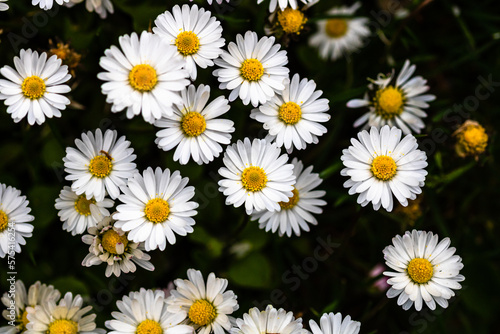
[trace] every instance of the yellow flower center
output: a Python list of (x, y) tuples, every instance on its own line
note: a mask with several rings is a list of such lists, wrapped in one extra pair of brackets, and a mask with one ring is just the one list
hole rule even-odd
[(204, 299), (199, 299), (194, 302), (191, 306), (188, 313), (189, 319), (194, 323), (199, 326), (204, 326), (210, 324), (214, 321), (217, 316), (216, 310), (213, 304)]
[(418, 258), (414, 258), (416, 259), (412, 259), (408, 265), (407, 270), (408, 274), (412, 280), (416, 283), (423, 284), (428, 282), (433, 276), (433, 267), (431, 263), (426, 259)]
[(93, 158), (90, 162), (89, 166), (89, 170), (92, 175), (99, 178), (103, 178), (108, 176), (111, 173), (113, 165), (110, 158), (107, 157), (109, 156), (102, 155), (98, 155)]
[(78, 325), (75, 321), (63, 319), (59, 319), (54, 321), (50, 324), (48, 329), (46, 333), (49, 334), (74, 334), (78, 333)]
[(373, 103), (375, 107), (375, 112), (383, 118), (386, 119), (391, 119), (398, 115), (402, 113), (404, 105), (405, 99), (403, 92), (399, 89), (392, 86), (389, 86), (385, 88), (378, 90), (373, 100)]
[(7, 229), (8, 225), (8, 217), (6, 213), (2, 210), (0, 210), (0, 233)]
[(242, 64), (240, 68), (240, 71), (241, 75), (245, 80), (250, 81), (258, 81), (263, 76), (264, 72), (264, 68), (262, 64), (259, 60), (251, 58), (252, 59), (246, 59)]
[(291, 209), (296, 206), (299, 201), (299, 193), (297, 189), (295, 187), (292, 191), (293, 195), (294, 196), (290, 197), (288, 202), (281, 202), (277, 203), (279, 204), (281, 208), (286, 210)]
[(385, 155), (382, 155), (377, 157), (372, 161), (371, 170), (374, 176), (379, 179), (385, 181), (389, 180), (396, 174), (397, 166), (393, 158)]
[(126, 249), (127, 246), (129, 241), (128, 240), (126, 235), (124, 234), (120, 236), (115, 230), (111, 229), (110, 229), (104, 233), (101, 240), (102, 247), (108, 252), (113, 255), (117, 255), (119, 253), (115, 250), (118, 243), (119, 243), (123, 244)]
[(462, 134), (462, 141), (467, 152), (474, 154), (479, 154), (485, 151), (487, 146), (488, 136), (485, 131), (483, 127), (479, 125), (468, 126)]
[(334, 38), (338, 38), (343, 36), (346, 34), (348, 27), (347, 20), (338, 18), (333, 18), (335, 19), (329, 19), (326, 24), (325, 29), (326, 34), (330, 37)]
[(25, 97), (30, 98), (28, 99), (34, 100), (38, 99), (43, 96), (46, 90), (46, 86), (44, 80), (37, 76), (33, 76), (25, 78), (21, 86), (22, 91)]
[(94, 198), (88, 200), (85, 195), (80, 195), (75, 202), (74, 206), (76, 211), (81, 215), (87, 216), (91, 214), (90, 208), (90, 204), (95, 204), (96, 202)]
[(156, 70), (152, 66), (145, 64), (141, 64), (133, 67), (129, 74), (129, 80), (131, 87), (140, 92), (148, 92), (153, 90), (157, 83), (158, 79)]
[(28, 317), (27, 319), (28, 312), (25, 310), (22, 315), (20, 321), (22, 325), (21, 333), (22, 332), (23, 332), (27, 329), (27, 325), (29, 322)]
[(143, 321), (137, 326), (136, 333), (137, 334), (163, 334), (163, 330), (161, 326), (158, 322), (151, 320), (147, 319)]
[(165, 221), (169, 216), (170, 210), (168, 202), (160, 198), (156, 198), (148, 201), (146, 205), (144, 210), (146, 218), (151, 222), (156, 223), (161, 223)]
[(182, 118), (181, 122), (181, 126), (182, 130), (186, 136), (193, 137), (199, 136), (205, 131), (206, 127), (206, 122), (204, 117), (200, 113), (196, 112), (187, 112)]
[(185, 56), (194, 54), (198, 51), (200, 47), (200, 43), (199, 39), (196, 34), (191, 31), (184, 31), (179, 34), (176, 39), (175, 44), (179, 52)]
[(307, 20), (304, 14), (299, 10), (288, 7), (283, 11), (278, 11), (278, 21), (284, 32), (290, 34), (292, 33), (299, 34)]
[(281, 121), (288, 125), (294, 125), (300, 121), (302, 113), (301, 111), (301, 107), (297, 104), (293, 102), (287, 102), (285, 103), (279, 107), (278, 116)]
[(253, 166), (245, 168), (242, 174), (242, 183), (244, 188), (250, 191), (255, 192), (262, 190), (266, 185), (268, 180), (265, 171), (260, 167)]

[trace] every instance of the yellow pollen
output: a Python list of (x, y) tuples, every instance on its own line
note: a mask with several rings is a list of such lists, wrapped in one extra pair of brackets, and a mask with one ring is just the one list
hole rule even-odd
[(27, 328), (27, 324), (29, 323), (28, 317), (27, 319), (28, 312), (25, 310), (22, 315), (20, 321), (22, 325), (22, 330), (20, 331), (24, 332)]
[(102, 155), (98, 155), (93, 158), (90, 162), (89, 166), (89, 170), (92, 175), (99, 178), (103, 178), (108, 176), (111, 173), (113, 165), (110, 159), (106, 156)]
[(297, 189), (295, 187), (292, 191), (293, 195), (294, 196), (290, 197), (288, 202), (280, 202), (278, 203), (282, 209), (288, 210), (286, 209), (291, 209), (296, 206), (299, 201), (299, 193)]
[(84, 194), (83, 194), (79, 196), (75, 202), (74, 206), (76, 211), (81, 215), (87, 216), (91, 214), (90, 208), (90, 204), (95, 204), (96, 202), (94, 198), (88, 200)]
[(469, 126), (462, 132), (460, 140), (462, 143), (466, 151), (472, 154), (479, 154), (484, 152), (487, 146), (488, 136), (485, 131), (483, 127), (479, 125)]
[(246, 167), (242, 173), (242, 183), (244, 188), (250, 191), (254, 192), (261, 191), (266, 185), (268, 180), (265, 171), (260, 167), (251, 166), (253, 167)]
[(115, 230), (111, 229), (110, 229), (104, 233), (101, 240), (102, 247), (108, 252), (113, 255), (117, 255), (116, 247), (118, 243), (122, 243), (124, 246), (124, 248), (126, 248), (129, 242), (125, 234), (124, 234), (120, 236)]
[(385, 181), (389, 180), (396, 174), (397, 166), (393, 158), (388, 156), (383, 155), (376, 157), (373, 161), (371, 166), (371, 170), (374, 176), (379, 179)]
[(133, 67), (129, 74), (129, 80), (131, 87), (140, 92), (148, 92), (154, 89), (158, 81), (157, 74), (156, 70), (152, 66), (145, 64), (141, 64)]
[(278, 21), (284, 32), (286, 33), (293, 34), (291, 33), (299, 34), (307, 20), (304, 14), (299, 10), (293, 9), (288, 7), (283, 11), (278, 11)]
[(161, 223), (165, 221), (169, 216), (170, 210), (168, 202), (160, 198), (156, 198), (148, 201), (146, 205), (144, 210), (146, 218), (151, 222), (156, 223)]
[(326, 24), (325, 28), (326, 34), (330, 37), (335, 38), (339, 38), (345, 35), (348, 29), (347, 20), (343, 19), (336, 18), (332, 19), (329, 19)]
[(385, 119), (391, 119), (398, 115), (402, 113), (404, 105), (405, 98), (401, 90), (392, 86), (388, 86), (386, 88), (378, 90), (373, 100), (373, 104), (375, 108), (375, 113)]
[(204, 299), (199, 299), (194, 302), (191, 306), (188, 313), (189, 319), (194, 323), (199, 326), (205, 326), (209, 324), (213, 323), (217, 315), (216, 309), (213, 304)]
[(433, 267), (431, 263), (426, 259), (418, 258), (413, 258), (408, 265), (407, 270), (408, 274), (412, 280), (416, 283), (421, 284), (427, 283), (433, 276)]
[(8, 217), (6, 213), (2, 210), (0, 210), (0, 233), (7, 229), (8, 225)]
[(287, 102), (285, 103), (279, 107), (278, 116), (281, 121), (288, 125), (294, 125), (300, 121), (301, 119), (302, 112), (301, 111), (301, 107), (297, 104), (293, 102)]
[(46, 90), (46, 86), (44, 80), (37, 76), (32, 76), (25, 78), (21, 86), (22, 91), (25, 97), (30, 98), (28, 99), (35, 100), (41, 98), (44, 94)]
[(200, 47), (200, 43), (199, 39), (196, 34), (191, 31), (185, 31), (180, 33), (179, 33), (175, 41), (175, 45), (176, 45), (179, 52), (185, 56), (188, 56), (194, 54), (198, 51)]
[(206, 127), (206, 122), (204, 117), (200, 113), (196, 112), (187, 112), (182, 118), (181, 122), (181, 126), (182, 130), (186, 136), (193, 137), (199, 136), (205, 131)]
[(143, 321), (137, 326), (136, 333), (137, 334), (163, 334), (163, 330), (161, 326), (158, 322), (148, 319), (147, 319)]
[(74, 334), (78, 333), (78, 325), (75, 321), (63, 319), (59, 319), (54, 321), (49, 325), (48, 331), (47, 329), (46, 334)]
[(262, 64), (259, 60), (251, 58), (252, 59), (246, 59), (242, 64), (240, 68), (240, 71), (241, 75), (245, 80), (250, 81), (258, 81), (264, 74), (264, 68)]

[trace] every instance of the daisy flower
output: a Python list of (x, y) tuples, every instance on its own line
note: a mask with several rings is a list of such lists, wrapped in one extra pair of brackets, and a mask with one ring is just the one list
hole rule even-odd
[(448, 300), (455, 295), (454, 291), (461, 288), (460, 282), (466, 278), (458, 272), (463, 268), (462, 259), (458, 255), (454, 255), (456, 249), (449, 246), (451, 242), (449, 238), (445, 238), (438, 243), (438, 236), (430, 232), (413, 230), (412, 232), (407, 231), (402, 237), (398, 235), (392, 239), (393, 245), (387, 246), (383, 251), (387, 266), (396, 271), (388, 271), (383, 274), (391, 278), (386, 282), (392, 286), (387, 292), (387, 298), (393, 298), (398, 296), (397, 304), (407, 310), (414, 304), (417, 311), (422, 309), (423, 301), (433, 311), (436, 307), (436, 303), (445, 309), (448, 305)]
[(357, 203), (365, 206), (372, 201), (374, 210), (378, 210), (381, 206), (389, 212), (393, 209), (393, 194), (403, 206), (408, 206), (408, 199), (413, 200), (420, 194), (427, 173), (424, 169), (427, 165), (427, 157), (424, 151), (419, 150), (416, 138), (409, 133), (401, 140), (402, 131), (395, 127), (390, 128), (387, 124), (380, 131), (373, 126), (369, 132), (364, 130), (358, 134), (358, 140), (352, 137), (349, 149), (344, 149), (341, 158), (345, 167), (340, 174), (351, 178), (344, 183), (344, 187), (349, 188), (349, 195), (359, 193)]
[[(9, 334), (14, 334), (26, 331), (26, 327), (29, 322), (27, 318), (27, 308), (42, 304), (49, 300), (57, 301), (60, 297), (60, 292), (51, 285), (41, 284), (40, 280), (30, 286), (27, 293), (24, 283), (20, 280), (15, 281), (15, 297), (11, 298), (8, 292), (4, 293), (1, 299), (2, 303), (8, 308), (2, 312), (3, 317), (10, 323), (15, 323), (12, 325), (0, 327), (0, 333)], [(14, 301), (14, 310), (15, 314), (11, 313), (10, 309), (12, 306), (11, 301)]]
[(299, 74), (295, 74), (290, 82), (286, 82), (285, 87), (281, 95), (275, 95), (270, 101), (256, 109), (252, 110), (250, 117), (262, 123), (264, 128), (270, 132), (268, 138), (271, 142), (275, 141), (278, 147), (284, 146), (289, 154), (295, 148), (299, 150), (306, 148), (307, 144), (318, 143), (318, 137), (327, 132), (327, 128), (318, 123), (328, 121), (331, 116), (325, 112), (329, 110), (329, 102), (326, 98), (318, 99), (322, 95), (322, 91), (316, 90), (316, 85), (314, 81), (305, 79), (300, 80)]
[(348, 101), (347, 107), (351, 108), (368, 107), (369, 111), (355, 121), (354, 128), (365, 124), (364, 129), (367, 129), (372, 126), (379, 128), (385, 125), (400, 127), (405, 135), (414, 132), (419, 133), (425, 126), (421, 118), (428, 116), (422, 109), (429, 107), (427, 102), (435, 100), (435, 96), (430, 94), (420, 95), (428, 90), (427, 81), (420, 76), (411, 78), (416, 68), (415, 64), (410, 66), (409, 60), (406, 60), (400, 73), (394, 81), (394, 69), (391, 75), (386, 77), (380, 73), (377, 80), (368, 79), (373, 82), (368, 85), (369, 91), (365, 95), (363, 99), (355, 99)]
[[(317, 21), (317, 32), (310, 37), (309, 42), (310, 46), (318, 48), (319, 52), (321, 58), (327, 60), (329, 57), (332, 61), (356, 51), (362, 47), (366, 37), (370, 35), (370, 31), (368, 27), (369, 19), (364, 17), (355, 17), (351, 18), (341, 17), (335, 17), (324, 20)], [(361, 2), (356, 2), (350, 7), (343, 6), (333, 8), (327, 12), (327, 15), (336, 16), (353, 16), (356, 10), (361, 7)]]
[(117, 206), (117, 212), (113, 214), (113, 218), (117, 220), (115, 226), (129, 233), (128, 240), (135, 242), (145, 242), (145, 249), (149, 251), (158, 248), (163, 251), (166, 247), (166, 243), (175, 244), (176, 240), (175, 234), (185, 236), (193, 231), (194, 219), (191, 217), (197, 214), (198, 203), (191, 201), (195, 193), (193, 186), (186, 186), (189, 181), (188, 177), (182, 178), (179, 171), (171, 173), (168, 168), (163, 171), (159, 167), (154, 170), (150, 166), (142, 174), (138, 173), (128, 179), (127, 184), (121, 187), (122, 194), (118, 199), (123, 203)]
[[(269, 7), (269, 12), (273, 12), (275, 11), (277, 6), (279, 5), (279, 7), (282, 11), (286, 9), (285, 8), (289, 6), (293, 9), (297, 9), (297, 0), (270, 0)], [(300, 0), (301, 2), (305, 4), (317, 1), (318, 0)], [(257, 0), (257, 4), (259, 4), (263, 2), (265, 0)]]
[(455, 147), (458, 156), (463, 157), (470, 156), (474, 156), (477, 161), (478, 156), (486, 150), (488, 140), (488, 136), (484, 128), (477, 121), (466, 120), (453, 134), (457, 139)]
[(49, 10), (53, 7), (54, 1), (58, 4), (61, 5), (64, 3), (67, 3), (71, 0), (32, 0), (32, 5), (34, 6), (38, 5), (41, 9), (48, 10)]
[[(224, 1), (222, 0), (216, 0), (217, 3), (220, 4)], [(212, 4), (212, 1), (214, 0), (208, 0), (206, 1), (210, 4)], [(226, 0), (227, 3), (231, 2), (229, 1), (231, 0)], [(189, 0), (192, 1), (194, 0)]]
[(105, 326), (110, 329), (109, 334), (190, 334), (194, 331), (192, 327), (184, 324), (180, 324), (186, 316), (185, 312), (180, 311), (176, 313), (171, 313), (167, 311), (167, 305), (165, 302), (165, 295), (163, 290), (148, 290), (141, 288), (139, 292), (132, 292), (127, 296), (116, 302), (119, 312), (111, 312), (114, 319), (105, 321)]
[(206, 105), (210, 96), (210, 86), (201, 85), (196, 89), (194, 85), (190, 85), (189, 87), (181, 92), (183, 103), (173, 107), (174, 113), (172, 116), (165, 116), (155, 122), (155, 126), (164, 129), (157, 132), (157, 138), (155, 142), (161, 150), (167, 151), (177, 146), (174, 155), (174, 161), (179, 161), (182, 165), (187, 164), (191, 157), (198, 164), (209, 163), (219, 156), (223, 149), (220, 144), (226, 145), (230, 143), (231, 137), (230, 133), (234, 132), (233, 121), (225, 119), (216, 118), (226, 113), (230, 108), (228, 101), (224, 96), (220, 96), (210, 103)]
[(5, 11), (9, 9), (9, 8), (8, 4), (1, 3), (4, 2), (8, 1), (6, 0), (0, 0), (0, 11)]
[(15, 188), (0, 183), (0, 257), (3, 258), (9, 253), (12, 257), (15, 252), (20, 253), (21, 251), (21, 246), (26, 244), (25, 238), (31, 237), (34, 226), (28, 223), (34, 220), (33, 216), (28, 213), (32, 210), (28, 206), (29, 202), (26, 198), (26, 196), (21, 196), (21, 192)]
[(233, 205), (238, 208), (244, 203), (246, 212), (249, 216), (254, 211), (281, 211), (280, 202), (287, 202), (292, 195), (296, 178), (293, 172), (293, 164), (287, 164), (288, 158), (286, 154), (280, 155), (282, 151), (273, 144), (269, 144), (266, 140), (254, 139), (252, 143), (247, 137), (243, 141), (239, 140), (235, 144), (228, 146), (224, 154), (223, 160), (225, 167), (219, 168), (219, 174), (224, 178), (218, 182), (220, 191), (226, 196), (226, 205)]
[(230, 332), (232, 334), (257, 334), (262, 333), (285, 334), (308, 334), (309, 332), (303, 328), (302, 318), (295, 319), (292, 312), (287, 312), (281, 308), (279, 310), (270, 305), (268, 305), (264, 311), (259, 311), (258, 307), (251, 308), (248, 313), (244, 313), (243, 318), (236, 319), (236, 326), (233, 327)]
[(175, 46), (179, 55), (186, 60), (185, 68), (189, 73), (192, 80), (196, 80), (197, 74), (197, 66), (204, 69), (215, 64), (213, 60), (219, 57), (225, 42), (222, 37), (222, 28), (220, 23), (211, 13), (202, 8), (198, 9), (197, 5), (190, 6), (186, 4), (181, 7), (177, 5), (172, 8), (172, 14), (168, 11), (158, 16), (155, 22), (156, 27), (153, 28), (153, 32), (163, 38), (166, 43)]
[(26, 50), (21, 50), (20, 57), (14, 57), (15, 69), (6, 65), (0, 69), (0, 73), (8, 80), (0, 79), (0, 100), (4, 100), (5, 105), (8, 106), (7, 111), (16, 123), (27, 116), (29, 125), (38, 124), (42, 124), (46, 118), (61, 117), (60, 110), (64, 110), (69, 103), (70, 105), (70, 100), (61, 94), (67, 93), (71, 90), (69, 86), (63, 84), (71, 78), (66, 65), (61, 66), (62, 61), (54, 55), (47, 59), (47, 53), (43, 52), (39, 57), (38, 51)]
[(239, 96), (243, 103), (247, 106), (250, 102), (255, 107), (268, 101), (276, 94), (278, 94), (285, 89), (284, 82), (288, 77), (289, 69), (284, 66), (288, 63), (287, 52), (283, 50), (279, 51), (281, 45), (275, 43), (275, 37), (262, 37), (259, 41), (256, 32), (247, 31), (244, 37), (238, 34), (236, 38), (236, 43), (230, 42), (228, 46), (229, 52), (225, 51), (220, 55), (220, 58), (215, 60), (215, 64), (221, 67), (213, 72), (220, 83), (220, 89), (226, 89), (231, 90), (229, 101), (233, 101)]
[(72, 233), (72, 235), (81, 234), (86, 231), (88, 227), (95, 227), (97, 222), (91, 213), (90, 207), (93, 205), (99, 210), (102, 215), (109, 216), (109, 211), (105, 208), (111, 208), (115, 203), (111, 200), (106, 198), (99, 202), (96, 201), (95, 198), (87, 199), (84, 194), (78, 195), (70, 188), (72, 187), (65, 186), (61, 191), (59, 196), (56, 200), (55, 207), (58, 211), (58, 215), (63, 223), (62, 229)]
[(106, 130), (103, 136), (101, 129), (97, 129), (94, 134), (90, 131), (82, 134), (82, 139), (76, 139), (75, 143), (78, 149), (68, 147), (66, 150), (66, 156), (63, 158), (65, 170), (68, 174), (65, 179), (73, 182), (71, 188), (77, 195), (85, 194), (88, 201), (94, 198), (97, 203), (103, 201), (107, 193), (112, 199), (116, 199), (120, 195), (119, 186), (124, 185), (127, 179), (137, 171), (134, 161), (137, 155), (133, 154), (133, 149), (129, 147), (131, 142), (126, 140), (125, 136), (122, 136), (117, 140), (118, 133), (114, 130)]
[(92, 306), (87, 306), (82, 308), (83, 300), (79, 294), (74, 297), (71, 292), (67, 292), (57, 305), (55, 300), (48, 300), (44, 303), (33, 308), (28, 308), (28, 313), (27, 317), (29, 321), (27, 328), (26, 334), (44, 334), (48, 333), (53, 334), (105, 334), (105, 330), (96, 328), (95, 320), (96, 316), (94, 313), (86, 315), (92, 308)]
[(178, 279), (174, 281), (176, 288), (171, 291), (170, 297), (166, 299), (167, 310), (175, 314), (179, 313), (184, 314), (187, 323), (193, 327), (198, 334), (207, 334), (212, 333), (219, 334), (223, 334), (231, 329), (231, 321), (235, 320), (229, 315), (238, 309), (237, 297), (232, 290), (226, 290), (228, 283), (227, 279), (217, 278), (214, 273), (210, 273), (205, 284), (204, 278), (200, 271), (192, 269), (187, 270), (188, 280)]
[(98, 78), (107, 82), (102, 85), (102, 94), (107, 95), (106, 102), (113, 104), (110, 111), (115, 112), (126, 110), (126, 116), (130, 119), (137, 115), (141, 114), (146, 122), (152, 123), (163, 115), (172, 115), (172, 105), (182, 102), (178, 92), (189, 84), (188, 73), (184, 68), (186, 62), (178, 56), (176, 48), (164, 42), (162, 38), (149, 32), (143, 31), (140, 37), (135, 33), (122, 36), (118, 40), (122, 51), (114, 45), (105, 51), (105, 56), (101, 57), (100, 64), (107, 72), (98, 73)]
[[(113, 15), (114, 11), (113, 5), (111, 1), (111, 0), (85, 0), (85, 5), (88, 12), (96, 12), (102, 19), (106, 19), (108, 12)], [(68, 7), (72, 7), (76, 4), (78, 4), (84, 1), (84, 0), (69, 0), (69, 2), (65, 5)]]
[(328, 204), (320, 198), (326, 194), (326, 191), (314, 190), (323, 181), (317, 173), (312, 173), (313, 166), (303, 169), (303, 163), (296, 158), (292, 159), (293, 173), (297, 180), (292, 191), (293, 195), (287, 201), (279, 202), (282, 211), (275, 212), (267, 211), (254, 212), (251, 216), (252, 220), (259, 220), (259, 228), (275, 233), (279, 229), (279, 236), (286, 234), (289, 238), (293, 231), (295, 235), (300, 236), (302, 230), (308, 232), (310, 229), (308, 224), (317, 225), (317, 219), (310, 213), (321, 214), (323, 210), (319, 207)]
[(330, 313), (326, 314), (326, 313), (322, 315), (319, 326), (314, 320), (310, 320), (309, 323), (312, 333), (313, 334), (328, 334), (332, 333), (337, 334), (358, 334), (360, 329), (361, 323), (357, 321), (352, 321), (350, 316), (348, 315), (343, 319), (341, 313)]

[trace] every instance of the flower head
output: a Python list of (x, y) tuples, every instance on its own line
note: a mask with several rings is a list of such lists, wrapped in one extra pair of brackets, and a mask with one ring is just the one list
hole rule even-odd
[(313, 334), (328, 334), (332, 333), (339, 334), (355, 334), (359, 333), (361, 323), (357, 321), (353, 321), (349, 315), (345, 316), (345, 318), (342, 318), (342, 314), (340, 312), (335, 314), (331, 312), (327, 314), (326, 313), (322, 315), (319, 325), (313, 320), (310, 320), (309, 323), (312, 333)]
[(484, 152), (487, 146), (488, 136), (485, 130), (479, 123), (475, 121), (467, 120), (453, 134), (457, 139), (455, 147), (457, 153), (460, 157), (473, 156), (477, 159), (480, 154)]

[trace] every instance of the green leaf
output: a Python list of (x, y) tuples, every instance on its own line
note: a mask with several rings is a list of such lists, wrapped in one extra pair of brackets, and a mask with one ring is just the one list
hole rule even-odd
[(255, 288), (268, 288), (271, 284), (271, 265), (268, 259), (263, 255), (259, 253), (253, 253), (234, 264), (229, 270), (228, 274), (230, 281), (235, 284), (246, 287)]

